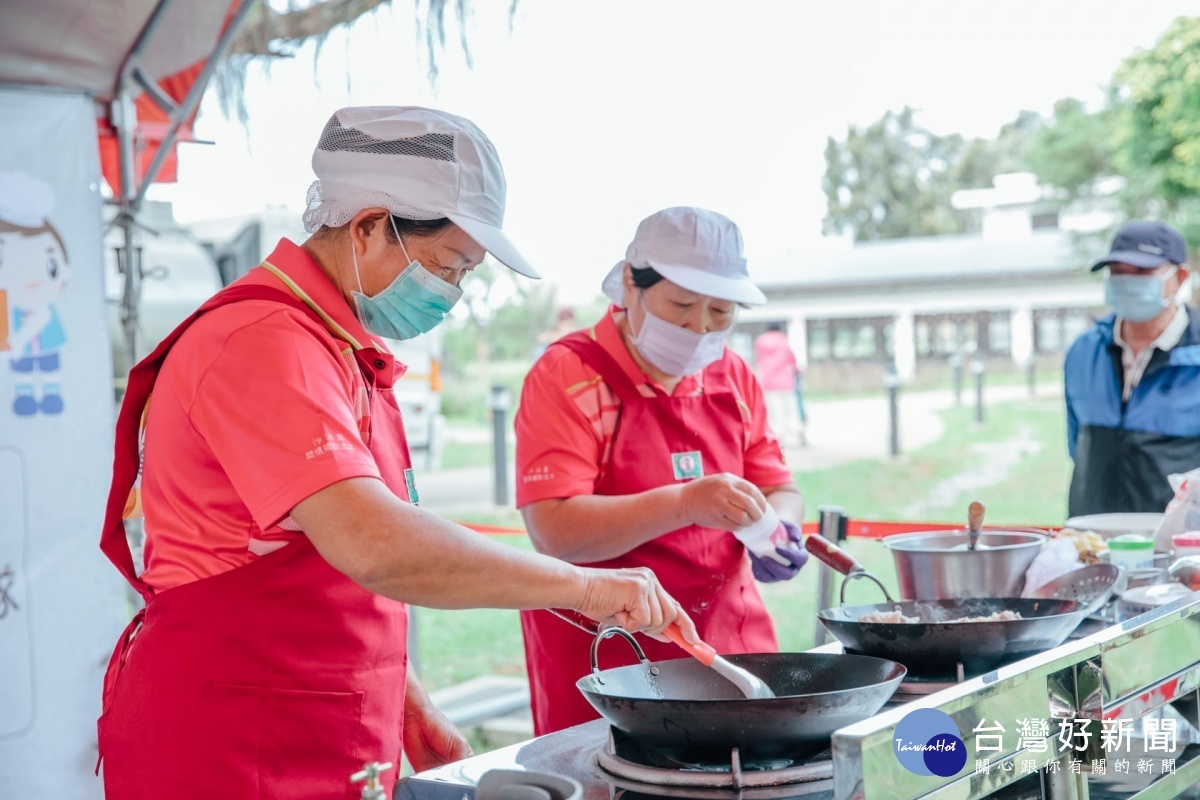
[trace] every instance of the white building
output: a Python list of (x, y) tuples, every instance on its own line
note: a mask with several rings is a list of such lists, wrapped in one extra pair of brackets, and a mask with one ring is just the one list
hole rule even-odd
[(995, 188), (958, 193), (953, 200), (957, 207), (982, 209), (982, 233), (858, 243), (830, 240), (810, 253), (752, 265), (752, 273), (770, 300), (765, 306), (747, 311), (738, 323), (743, 345), (773, 322), (784, 323), (797, 356), (804, 355), (811, 384), (855, 388), (877, 386), (890, 365), (904, 382), (944, 372), (950, 357), (986, 359), (994, 369), (1023, 368), (1033, 359), (1056, 360), (1104, 306), (1102, 277), (1087, 268), (1104, 249), (1113, 219), (1109, 213), (1061, 214), (1028, 175), (997, 176)]

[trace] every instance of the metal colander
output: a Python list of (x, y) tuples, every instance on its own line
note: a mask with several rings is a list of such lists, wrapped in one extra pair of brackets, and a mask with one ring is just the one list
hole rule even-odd
[(1110, 564), (1093, 564), (1069, 572), (1045, 584), (1034, 592), (1035, 596), (1040, 598), (1073, 600), (1086, 608), (1085, 616), (1090, 616), (1102, 608), (1111, 595), (1120, 572), (1117, 566)]

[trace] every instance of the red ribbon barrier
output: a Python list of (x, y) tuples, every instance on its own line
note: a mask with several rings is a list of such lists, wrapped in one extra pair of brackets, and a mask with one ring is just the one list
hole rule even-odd
[[(847, 538), (878, 539), (896, 534), (931, 531), (965, 530), (964, 524), (937, 522), (904, 522), (869, 520), (852, 520), (847, 521)], [(469, 523), (458, 523), (472, 530), (487, 535), (526, 535), (525, 529), (521, 528)], [(1045, 530), (1044, 526), (1022, 525), (1012, 526), (984, 526), (983, 531), (991, 530), (1034, 529)], [(804, 534), (819, 533), (819, 524), (815, 522), (807, 522), (801, 527)]]

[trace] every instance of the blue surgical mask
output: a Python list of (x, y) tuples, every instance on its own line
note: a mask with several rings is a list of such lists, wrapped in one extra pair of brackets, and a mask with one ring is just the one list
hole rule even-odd
[(1106, 303), (1116, 312), (1117, 316), (1132, 322), (1145, 322), (1152, 319), (1168, 307), (1168, 301), (1164, 296), (1165, 276), (1147, 275), (1110, 275), (1106, 282)]
[[(462, 289), (438, 278), (422, 266), (418, 261), (410, 259), (407, 267), (382, 291), (370, 298), (362, 293), (359, 278), (359, 291), (351, 293), (359, 320), (367, 331), (381, 337), (401, 340), (414, 338), (436, 327), (464, 293)], [(358, 275), (357, 256), (352, 244), (352, 257), (357, 279)], [(405, 259), (409, 257), (396, 230)]]

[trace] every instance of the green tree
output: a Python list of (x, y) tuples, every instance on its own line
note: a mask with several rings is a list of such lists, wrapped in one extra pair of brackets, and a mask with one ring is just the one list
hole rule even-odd
[(1099, 179), (1117, 174), (1113, 159), (1115, 146), (1115, 112), (1111, 103), (1096, 112), (1089, 111), (1082, 102), (1074, 98), (1065, 98), (1056, 102), (1052, 118), (1036, 132), (1025, 156), (1025, 162), (1029, 170), (1037, 175), (1040, 183), (1062, 190), (1067, 200), (1091, 196), (1095, 193)]
[(958, 189), (990, 187), (994, 175), (1021, 170), (1030, 142), (1043, 123), (1038, 113), (1023, 111), (1014, 121), (1004, 126), (995, 139), (966, 139), (959, 134), (937, 135), (916, 123), (914, 110), (906, 106), (901, 112), (888, 111), (879, 120), (864, 128), (850, 126), (843, 141), (829, 137), (825, 151), (826, 169), (823, 184), (828, 206), (823, 228), (827, 234), (851, 233), (856, 241), (958, 233), (977, 229), (976, 216), (952, 208), (950, 197)]
[[(245, 103), (245, 83), (248, 66), (255, 61), (268, 63), (281, 58), (291, 58), (306, 42), (315, 41), (319, 49), (333, 30), (348, 26), (386, 6), (391, 6), (394, 0), (275, 0), (257, 3), (251, 10), (221, 62), (213, 80), (223, 112), (228, 117), (236, 116), (244, 124), (248, 123), (249, 111)], [(459, 29), (459, 43), (469, 67), (473, 59), (466, 25), (472, 11), (473, 0), (413, 0), (413, 12), (417, 25), (430, 85), (436, 85), (439, 72), (439, 61), (447, 41), (447, 12), (453, 10)], [(510, 28), (519, 0), (511, 0), (509, 7)]]
[(1134, 53), (1121, 64), (1114, 77), (1113, 86), (1118, 106), (1114, 161), (1128, 182), (1125, 198), (1132, 212), (1167, 219), (1181, 228), (1193, 246), (1200, 244), (1200, 18), (1177, 18), (1151, 49)]

